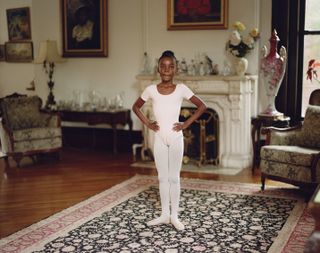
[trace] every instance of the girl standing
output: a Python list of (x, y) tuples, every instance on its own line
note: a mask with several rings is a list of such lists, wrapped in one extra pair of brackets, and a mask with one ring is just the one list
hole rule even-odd
[[(160, 73), (161, 83), (148, 86), (134, 104), (132, 108), (137, 116), (147, 127), (155, 132), (154, 149), (154, 158), (158, 174), (161, 205), (162, 211), (160, 217), (148, 222), (149, 226), (164, 224), (172, 223), (177, 230), (184, 230), (184, 225), (178, 220), (178, 212), (180, 196), (180, 172), (182, 163), (184, 143), (182, 130), (187, 128), (206, 110), (206, 106), (200, 98), (195, 95), (186, 85), (173, 83), (173, 78), (177, 71), (177, 61), (173, 52), (168, 50), (164, 52), (159, 59), (158, 66), (158, 72)], [(184, 98), (190, 101), (198, 108), (194, 114), (184, 122), (178, 122), (181, 106)], [(150, 122), (140, 109), (149, 98), (151, 100), (153, 111), (156, 121)], [(171, 213), (170, 210), (170, 202), (171, 204)]]

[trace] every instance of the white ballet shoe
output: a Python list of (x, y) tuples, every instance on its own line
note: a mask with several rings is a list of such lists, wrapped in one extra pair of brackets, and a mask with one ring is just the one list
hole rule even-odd
[(170, 222), (170, 217), (168, 216), (161, 216), (148, 222), (147, 223), (148, 226), (154, 226), (162, 224), (169, 224)]
[(176, 218), (171, 218), (171, 224), (178, 230), (184, 230), (185, 227), (183, 223), (178, 220), (180, 219)]

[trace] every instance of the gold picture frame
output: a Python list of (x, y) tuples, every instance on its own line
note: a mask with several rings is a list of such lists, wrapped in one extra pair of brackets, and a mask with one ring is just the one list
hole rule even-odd
[(6, 42), (5, 45), (5, 58), (6, 62), (32, 62), (33, 58), (33, 43), (31, 42)]
[(197, 1), (179, 0), (167, 0), (167, 30), (199, 30), (222, 29), (228, 29), (228, 0), (201, 0)]
[(108, 0), (89, 0), (85, 1), (77, 0), (61, 0), (62, 33), (63, 43), (63, 57), (108, 57)]

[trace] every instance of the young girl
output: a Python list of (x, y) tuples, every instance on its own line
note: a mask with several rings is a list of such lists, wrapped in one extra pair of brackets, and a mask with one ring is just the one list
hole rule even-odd
[[(177, 71), (177, 61), (172, 51), (165, 51), (159, 59), (158, 66), (158, 72), (160, 73), (161, 83), (148, 86), (134, 104), (132, 109), (138, 117), (147, 127), (155, 132), (154, 149), (154, 158), (158, 174), (161, 204), (162, 211), (161, 216), (148, 222), (149, 226), (172, 223), (177, 230), (184, 230), (184, 225), (178, 220), (178, 213), (180, 194), (180, 172), (182, 163), (184, 142), (182, 130), (187, 128), (206, 110), (206, 106), (188, 87), (183, 84), (177, 84), (173, 83), (174, 76)], [(178, 123), (181, 106), (183, 99), (190, 100), (197, 108), (194, 114), (184, 122)], [(148, 99), (151, 99), (153, 111), (156, 121), (150, 122), (141, 111), (141, 108)], [(170, 213), (170, 202), (171, 204), (171, 216)]]

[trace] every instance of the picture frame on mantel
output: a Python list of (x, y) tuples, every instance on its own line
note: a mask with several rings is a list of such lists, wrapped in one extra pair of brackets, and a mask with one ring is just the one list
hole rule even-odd
[(200, 30), (223, 29), (228, 29), (228, 0), (201, 0), (197, 1), (191, 0), (167, 0), (167, 30)]
[(6, 9), (8, 33), (9, 41), (20, 41), (31, 40), (31, 28), (30, 15), (30, 11), (29, 7), (21, 7), (23, 8)]
[(33, 58), (33, 42), (29, 42), (25, 41), (27, 42), (6, 42), (5, 45), (5, 58), (6, 62), (17, 62), (15, 63), (22, 62), (32, 62)]
[(108, 0), (89, 0), (85, 1), (77, 0), (60, 0), (61, 7), (63, 50), (63, 57), (108, 57)]

